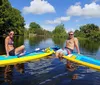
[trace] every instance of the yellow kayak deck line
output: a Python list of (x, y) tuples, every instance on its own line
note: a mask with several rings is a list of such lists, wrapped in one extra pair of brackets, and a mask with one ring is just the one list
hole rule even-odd
[(38, 53), (35, 55), (30, 55), (32, 56), (28, 55), (25, 55), (25, 58), (24, 56), (22, 57), (10, 59), (4, 60), (0, 60), (0, 67), (3, 67), (7, 65), (13, 65), (19, 63), (23, 63), (34, 60), (39, 59), (45, 57), (54, 53), (53, 49), (52, 51), (51, 49), (50, 51), (39, 54)]
[[(100, 71), (100, 65), (98, 65), (91, 63), (80, 60), (77, 59), (77, 55), (70, 54), (66, 56), (64, 56), (62, 57), (70, 61), (78, 64), (84, 66), (88, 67), (95, 70)], [(91, 58), (85, 57), (87, 56), (82, 56), (82, 57), (87, 59), (91, 61), (95, 61), (96, 63), (96, 60)], [(100, 61), (97, 60), (98, 63), (100, 63)], [(81, 55), (80, 53), (79, 55)]]

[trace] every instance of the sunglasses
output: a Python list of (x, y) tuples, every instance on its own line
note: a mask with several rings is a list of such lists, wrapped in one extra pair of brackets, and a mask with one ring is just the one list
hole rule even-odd
[(68, 34), (71, 35), (75, 35), (73, 34)]

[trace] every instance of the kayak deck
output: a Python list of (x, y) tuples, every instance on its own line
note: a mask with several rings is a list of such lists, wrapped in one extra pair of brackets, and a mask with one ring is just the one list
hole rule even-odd
[(75, 55), (77, 56), (76, 59), (77, 60), (78, 60), (92, 64), (100, 66), (100, 61), (98, 60), (96, 60), (92, 58), (84, 56), (85, 55)]
[(90, 57), (84, 56), (86, 55), (76, 54), (71, 54), (69, 55), (63, 56), (64, 58), (68, 60), (76, 63), (81, 65), (86, 66), (90, 68), (94, 69), (98, 71), (100, 71), (100, 61), (92, 58)]
[(23, 63), (34, 60), (39, 59), (45, 57), (54, 53), (54, 50), (52, 49), (50, 49), (46, 51), (42, 51), (42, 50), (34, 52), (34, 51), (30, 53), (27, 53), (22, 56), (10, 56), (6, 57), (5, 55), (1, 55), (0, 58), (0, 67), (2, 67), (8, 65), (13, 65), (19, 63)]
[[(39, 52), (35, 52), (31, 53), (26, 54), (28, 53), (24, 54), (25, 55), (20, 57), (27, 57), (34, 56), (45, 53), (46, 52), (41, 52), (43, 51)], [(0, 61), (3, 60), (7, 60), (11, 59), (18, 58), (17, 54), (16, 56), (11, 56), (5, 57), (7, 56), (3, 55), (1, 56), (0, 57)]]

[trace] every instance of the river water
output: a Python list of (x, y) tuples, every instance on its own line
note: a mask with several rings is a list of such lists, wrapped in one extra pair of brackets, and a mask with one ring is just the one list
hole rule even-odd
[[(23, 64), (17, 64), (13, 66), (0, 67), (0, 85), (100, 85), (100, 72), (98, 72), (96, 71), (83, 66), (78, 66), (76, 70), (72, 71), (69, 71), (66, 67), (66, 60), (60, 60), (54, 57), (56, 56), (54, 55), (50, 56), (48, 56), (45, 58), (39, 59), (35, 61), (28, 62)], [(22, 36), (18, 37), (15, 37), (14, 42), (15, 40), (15, 47), (19, 46), (23, 44), (25, 45), (26, 51), (30, 52), (36, 48), (41, 48), (52, 47), (56, 45), (61, 46), (59, 47), (64, 47), (65, 45), (66, 39), (64, 38), (51, 38), (35, 37), (25, 38)], [(79, 40), (79, 45), (81, 53), (87, 56), (100, 60), (100, 43), (87, 40)], [(4, 43), (4, 38), (0, 38), (0, 55), (5, 54)], [(72, 78), (76, 76), (76, 78)]]

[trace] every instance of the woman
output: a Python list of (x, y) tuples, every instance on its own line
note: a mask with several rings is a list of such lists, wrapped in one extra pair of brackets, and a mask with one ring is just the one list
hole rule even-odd
[(24, 52), (25, 46), (23, 45), (19, 47), (15, 48), (14, 47), (14, 43), (13, 39), (14, 35), (14, 31), (9, 31), (9, 33), (7, 37), (5, 39), (5, 45), (6, 55), (9, 56), (14, 56), (18, 54), (20, 54)]

